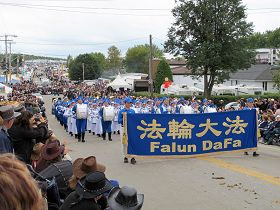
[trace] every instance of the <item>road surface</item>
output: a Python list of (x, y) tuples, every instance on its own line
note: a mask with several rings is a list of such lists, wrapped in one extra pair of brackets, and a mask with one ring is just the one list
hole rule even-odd
[(199, 158), (156, 160), (143, 160), (137, 159), (137, 165), (125, 164), (122, 162), (120, 137), (117, 135), (113, 135), (113, 142), (104, 141), (91, 134), (86, 134), (86, 142), (82, 143), (67, 134), (51, 114), (51, 100), (52, 96), (44, 96), (50, 127), (61, 141), (65, 140), (69, 143), (69, 147), (74, 150), (70, 154), (74, 161), (77, 157), (86, 157), (92, 155), (96, 156), (98, 161), (106, 165), (106, 178), (119, 180), (121, 185), (126, 185), (135, 187), (139, 192), (145, 194), (144, 210), (222, 210), (237, 210), (241, 209), (264, 210), (280, 210), (280, 147), (272, 146), (259, 145), (260, 157), (246, 156), (242, 154), (226, 155), (221, 155)]

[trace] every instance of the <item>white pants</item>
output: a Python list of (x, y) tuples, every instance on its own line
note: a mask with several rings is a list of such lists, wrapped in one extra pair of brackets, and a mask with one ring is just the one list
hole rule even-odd
[(71, 120), (72, 125), (72, 129), (71, 130), (73, 134), (77, 134), (76, 120), (75, 118), (72, 118), (72, 122)]
[(103, 132), (102, 128), (102, 124), (101, 119), (97, 119), (95, 130), (95, 134), (100, 134), (100, 136)]
[(87, 129), (86, 127), (87, 131), (91, 130), (91, 126), (92, 122), (91, 119), (88, 118), (87, 121)]
[(121, 125), (116, 121), (113, 121), (112, 124), (112, 132), (116, 132), (120, 130)]

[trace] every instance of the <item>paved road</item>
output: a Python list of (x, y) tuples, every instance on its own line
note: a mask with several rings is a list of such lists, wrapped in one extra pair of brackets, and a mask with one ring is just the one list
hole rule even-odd
[(134, 186), (140, 192), (145, 194), (144, 210), (200, 210), (204, 209), (211, 210), (231, 210), (248, 209), (261, 210), (280, 209), (280, 147), (259, 145), (259, 150), (260, 156), (255, 158), (251, 156), (244, 156), (243, 154), (227, 155), (221, 155), (212, 157), (180, 159), (158, 160), (138, 160), (137, 165), (126, 164), (122, 163), (120, 139), (118, 135), (113, 135), (113, 142), (105, 141), (90, 134), (86, 134), (86, 143), (79, 143), (73, 138), (68, 135), (50, 113), (52, 96), (45, 96), (46, 107), (48, 111), (49, 123), (56, 135), (61, 140), (67, 140), (69, 143), (69, 147), (73, 149), (71, 155), (73, 159), (95, 155), (98, 161), (107, 166), (106, 174), (109, 179), (118, 179), (122, 185)]

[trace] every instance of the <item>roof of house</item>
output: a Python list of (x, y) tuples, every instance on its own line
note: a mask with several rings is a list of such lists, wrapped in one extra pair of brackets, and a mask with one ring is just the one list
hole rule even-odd
[(252, 65), (249, 69), (239, 70), (235, 73), (231, 74), (230, 77), (231, 80), (251, 80), (268, 81), (272, 81), (273, 76), (272, 74), (274, 70), (271, 70), (271, 65), (265, 64), (255, 64), (257, 65)]
[(187, 75), (192, 74), (191, 69), (190, 69), (185, 66), (177, 66), (172, 68), (171, 67), (172, 74), (175, 75)]
[(167, 60), (167, 61), (170, 66), (179, 66), (186, 65), (186, 60), (180, 59), (181, 60), (175, 59), (171, 59)]

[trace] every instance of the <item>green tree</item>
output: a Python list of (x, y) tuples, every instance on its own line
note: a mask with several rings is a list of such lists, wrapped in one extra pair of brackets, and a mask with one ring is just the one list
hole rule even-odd
[(92, 55), (90, 56), (93, 56), (95, 58), (99, 65), (101, 69), (101, 71), (104, 71), (106, 67), (106, 58), (104, 54), (99, 52), (94, 52), (90, 54)]
[(177, 55), (184, 56), (187, 60), (187, 64), (192, 70), (196, 74), (204, 77), (204, 96), (209, 97), (215, 82), (221, 82), (229, 78), (230, 73), (235, 72), (239, 69), (248, 68), (251, 64), (254, 57), (254, 53), (248, 49), (248, 38), (252, 33), (252, 24), (246, 22), (245, 6), (243, 6), (241, 0), (223, 0), (219, 1), (215, 0), (179, 0), (172, 11), (175, 18), (175, 22), (168, 31), (168, 39), (165, 43), (165, 48), (167, 52)]
[(155, 91), (158, 93), (160, 93), (160, 90), (161, 86), (164, 82), (166, 77), (170, 80), (168, 81), (173, 81), (173, 78), (171, 69), (169, 65), (166, 61), (167, 60), (163, 59), (159, 62), (157, 69), (155, 77)]
[(258, 32), (257, 32), (253, 34), (248, 38), (249, 43), (248, 44), (250, 49), (265, 48), (269, 46), (269, 44), (266, 34)]
[[(126, 67), (128, 72), (147, 73), (148, 73), (149, 67), (150, 48), (148, 44), (144, 44), (146, 45), (138, 45), (128, 49), (126, 53), (125, 62)], [(163, 51), (159, 49), (156, 45), (153, 45), (153, 50), (152, 48), (153, 56), (153, 57), (158, 58), (162, 58), (163, 56)]]
[(80, 54), (80, 55), (70, 62), (69, 69), (69, 76), (71, 80), (82, 80), (83, 78), (83, 69), (82, 67), (84, 62), (84, 79), (87, 80), (91, 80), (99, 78), (101, 74), (101, 69), (97, 61), (94, 57), (89, 54)]
[(67, 58), (66, 65), (69, 69), (69, 67), (72, 60), (73, 62), (73, 57), (69, 54)]
[(275, 71), (274, 70), (273, 77), (274, 87), (276, 87), (278, 91), (279, 90), (280, 92), (280, 69), (279, 69)]
[(280, 46), (280, 28), (278, 28), (273, 31), (269, 31), (265, 34), (268, 34), (266, 35), (268, 40), (269, 46), (271, 48), (279, 48)]
[(116, 46), (112, 46), (108, 48), (107, 65), (107, 69), (109, 70), (113, 70), (117, 72), (122, 66), (122, 63), (121, 52)]
[(280, 28), (278, 28), (272, 31), (267, 31), (263, 33), (257, 32), (251, 35), (248, 40), (249, 40), (249, 46), (251, 49), (264, 48), (279, 48), (280, 46)]

